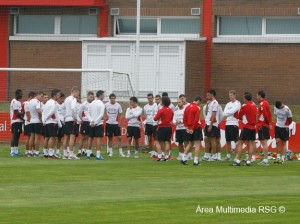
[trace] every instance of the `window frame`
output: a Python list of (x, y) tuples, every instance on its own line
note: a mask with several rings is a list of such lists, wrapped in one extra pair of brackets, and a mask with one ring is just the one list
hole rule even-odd
[[(300, 21), (300, 17), (294, 16), (218, 16), (217, 19), (217, 32), (216, 38), (254, 38), (261, 37), (259, 38), (266, 37), (300, 37), (300, 33), (298, 34), (267, 34), (267, 19), (299, 19)], [(223, 17), (261, 17), (262, 19), (262, 34), (260, 35), (220, 35), (220, 18)]]
[[(64, 37), (97, 37), (99, 31), (98, 30), (98, 24), (96, 28), (96, 34), (61, 34), (61, 17), (64, 15), (53, 15), (54, 17), (54, 33), (48, 34), (44, 34), (36, 33), (38, 34), (30, 33), (17, 33), (17, 17), (20, 15), (14, 15), (13, 28), (13, 36), (22, 37)], [(44, 16), (42, 15), (30, 15), (33, 16)], [(99, 21), (96, 23), (99, 24)], [(78, 16), (77, 15), (74, 15), (74, 16)], [(81, 16), (82, 15), (78, 15), (79, 16)], [(98, 17), (97, 18), (98, 20)]]
[[(201, 17), (199, 16), (147, 16), (143, 17), (140, 18), (144, 19), (156, 19), (157, 21), (157, 33), (155, 34), (142, 34), (141, 32), (141, 37), (175, 37), (173, 38), (180, 37), (195, 38), (199, 38), (202, 36), (200, 35), (201, 31), (202, 26), (201, 23)], [(161, 31), (161, 20), (166, 18), (167, 19), (198, 19), (199, 21), (199, 30), (200, 32), (197, 34), (162, 34)], [(118, 23), (119, 22), (117, 22), (119, 18), (125, 18), (123, 19), (130, 18), (137, 18), (133, 16), (114, 16), (114, 27), (113, 37), (134, 37), (137, 35), (135, 34), (117, 34), (117, 27), (119, 30)]]

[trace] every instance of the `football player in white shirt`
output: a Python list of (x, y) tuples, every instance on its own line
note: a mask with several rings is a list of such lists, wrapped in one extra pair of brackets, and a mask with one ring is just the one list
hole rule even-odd
[(116, 95), (112, 92), (109, 96), (109, 100), (110, 101), (105, 104), (106, 112), (106, 135), (108, 138), (108, 151), (109, 155), (107, 156), (112, 157), (113, 155), (113, 137), (116, 137), (117, 141), (117, 145), (119, 152), (119, 156), (121, 157), (125, 157), (121, 144), (121, 131), (122, 117), (122, 113), (123, 113), (121, 105), (117, 102), (116, 101)]
[(96, 160), (106, 160), (102, 157), (101, 152), (101, 146), (102, 138), (104, 135), (103, 122), (103, 118), (105, 110), (105, 106), (103, 102), (104, 96), (104, 91), (100, 90), (96, 92), (96, 99), (92, 102), (89, 104), (87, 112), (86, 110), (86, 115), (88, 118), (90, 123), (89, 134), (87, 153), (87, 160), (89, 160), (92, 152), (92, 143), (94, 138), (96, 138)]
[[(45, 134), (45, 130), (44, 125), (43, 123), (42, 130), (42, 136), (44, 137), (43, 146), (44, 157), (47, 158), (48, 158), (49, 154), (48, 156), (48, 145), (49, 137), (46, 137)], [(42, 117), (43, 115), (44, 108), (49, 99), (48, 95), (46, 94), (45, 93), (43, 100), (41, 102), (41, 107)]]
[(28, 104), (28, 108), (30, 113), (30, 136), (29, 147), (31, 150), (34, 146), (34, 157), (38, 157), (39, 155), (40, 135), (41, 137), (42, 131), (42, 126), (43, 128), (42, 121), (42, 113), (41, 102), (42, 100), (43, 102), (45, 93), (41, 91), (39, 91), (36, 97), (30, 100)]
[(223, 114), (225, 118), (226, 116), (226, 126), (225, 131), (227, 150), (227, 154), (224, 160), (228, 162), (231, 158), (231, 152), (232, 150), (231, 145), (232, 141), (236, 143), (237, 143), (239, 136), (239, 120), (233, 115), (237, 114), (241, 107), (241, 103), (236, 99), (236, 91), (234, 90), (230, 90), (229, 92), (229, 96), (230, 102), (227, 103), (224, 109), (224, 113)]
[[(158, 110), (162, 108), (161, 96), (160, 95), (156, 95), (155, 97), (155, 101), (154, 106), (153, 113), (152, 117), (154, 118), (158, 111)], [(157, 140), (157, 131), (158, 123), (157, 121), (153, 121), (153, 132), (154, 141), (153, 146), (154, 144), (155, 148), (159, 150), (160, 149), (160, 145), (158, 141)], [(155, 151), (153, 151), (149, 153), (153, 159), (157, 159), (157, 152)]]
[[(276, 141), (277, 157), (276, 161), (273, 163), (282, 164), (285, 160), (287, 146), (287, 142), (289, 139), (289, 126), (292, 122), (292, 113), (288, 106), (284, 105), (281, 101), (276, 101), (275, 104), (274, 110), (274, 114), (277, 118), (277, 121), (275, 127), (275, 137)], [(282, 149), (280, 146), (282, 142)]]
[(47, 101), (43, 108), (42, 117), (43, 124), (44, 126), (45, 140), (44, 145), (48, 148), (45, 148), (45, 155), (48, 155), (48, 158), (56, 158), (54, 155), (54, 150), (55, 138), (57, 137), (58, 129), (62, 127), (61, 121), (60, 121), (58, 113), (59, 105), (57, 101), (59, 100), (60, 94), (60, 90), (58, 89), (53, 89), (51, 92), (51, 99)]
[(58, 127), (58, 130), (56, 144), (56, 150), (55, 157), (57, 158), (61, 158), (60, 150), (62, 143), (62, 139), (64, 136), (64, 118), (65, 114), (64, 107), (64, 102), (65, 94), (62, 92), (60, 92), (60, 96), (58, 100), (58, 118), (60, 121), (62, 125), (61, 127)]
[[(74, 86), (71, 90), (71, 95), (66, 98), (64, 103), (65, 113), (65, 126), (64, 141), (63, 145), (64, 149), (64, 153), (63, 158), (66, 159), (77, 159), (79, 158), (74, 155), (74, 151), (75, 137), (76, 139), (75, 133), (76, 135), (75, 130), (78, 117), (77, 114), (77, 100), (79, 97), (80, 91), (78, 87)], [(68, 148), (68, 146), (70, 151), (68, 156), (67, 152)]]
[(90, 124), (88, 119), (86, 115), (88, 108), (89, 104), (94, 100), (94, 92), (88, 92), (86, 101), (81, 104), (80, 107), (78, 114), (79, 117), (82, 121), (80, 128), (80, 138), (78, 148), (78, 152), (77, 156), (80, 157), (83, 155), (86, 155), (87, 143), (88, 145), (89, 130)]
[(207, 91), (206, 98), (210, 101), (206, 108), (206, 113), (205, 122), (206, 124), (204, 132), (206, 137), (207, 137), (207, 143), (209, 144), (206, 144), (207, 149), (211, 148), (212, 158), (215, 162), (217, 159), (217, 152), (216, 154), (217, 147), (217, 143), (216, 139), (220, 137), (220, 133), (219, 124), (217, 120), (217, 116), (218, 108), (219, 105), (215, 98), (216, 92), (214, 89), (211, 89)]
[(184, 151), (184, 142), (186, 146), (188, 143), (187, 139), (186, 134), (187, 133), (186, 128), (183, 123), (183, 117), (185, 108), (183, 102), (183, 101), (180, 97), (177, 101), (177, 110), (175, 110), (173, 120), (173, 124), (176, 125), (176, 134), (175, 136), (177, 144), (178, 142), (178, 147), (179, 155), (177, 159), (177, 160), (181, 161)]
[(138, 158), (139, 139), (140, 137), (140, 126), (141, 124), (140, 117), (142, 113), (142, 108), (138, 106), (138, 99), (135, 97), (131, 97), (130, 100), (130, 106), (127, 108), (125, 117), (128, 121), (127, 133), (128, 141), (128, 149), (126, 157), (128, 158), (130, 157), (130, 153), (131, 147), (132, 138), (134, 138), (135, 146), (135, 150), (134, 157), (137, 158)]
[(33, 153), (31, 148), (29, 148), (30, 132), (30, 114), (28, 105), (30, 100), (34, 98), (36, 95), (36, 93), (32, 91), (30, 92), (29, 92), (27, 101), (24, 102), (22, 106), (23, 106), (24, 120), (24, 134), (26, 137), (25, 148), (26, 146), (25, 153), (25, 157), (29, 157), (33, 156), (32, 152)]
[(157, 123), (153, 121), (154, 116), (153, 115), (155, 110), (157, 106), (154, 102), (154, 97), (152, 93), (147, 94), (148, 104), (145, 105), (143, 109), (144, 114), (146, 117), (145, 122), (144, 120), (145, 128), (145, 134), (148, 138), (149, 151), (152, 153), (153, 149), (153, 145), (152, 140), (155, 139), (157, 125), (154, 125)]
[(22, 105), (20, 101), (21, 98), (22, 100), (22, 96), (23, 94), (21, 89), (17, 89), (15, 92), (15, 98), (11, 101), (10, 108), (11, 131), (12, 135), (11, 146), (11, 150), (10, 155), (13, 156), (17, 156), (21, 155), (19, 152), (18, 146), (19, 144), (19, 139), (22, 132), (23, 115), (22, 112)]
[[(222, 160), (221, 155), (221, 135), (218, 135), (220, 136), (216, 138), (216, 147), (217, 157), (217, 161), (221, 161)], [(219, 103), (217, 114), (217, 119), (219, 126), (224, 117), (223, 112), (223, 110), (220, 104)], [(219, 127), (218, 126), (220, 132), (220, 125)]]

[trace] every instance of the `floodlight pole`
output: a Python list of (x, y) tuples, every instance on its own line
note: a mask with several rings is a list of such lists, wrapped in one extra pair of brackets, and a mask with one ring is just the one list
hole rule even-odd
[(136, 21), (137, 19), (136, 26), (136, 41), (135, 58), (135, 73), (136, 85), (135, 90), (136, 88), (135, 94), (137, 98), (139, 95), (139, 85), (140, 61), (140, 29), (141, 5), (141, 0), (137, 0), (137, 16)]

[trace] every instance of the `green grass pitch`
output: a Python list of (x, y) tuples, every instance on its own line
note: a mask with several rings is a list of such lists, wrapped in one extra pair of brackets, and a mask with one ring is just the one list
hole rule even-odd
[[(282, 165), (276, 165), (271, 163), (269, 167), (260, 167), (255, 164), (251, 167), (230, 167), (228, 162), (202, 162), (202, 166), (194, 167), (191, 162), (188, 166), (180, 165), (178, 161), (156, 162), (149, 159), (147, 154), (140, 153), (140, 159), (132, 159), (118, 158), (116, 152), (113, 158), (103, 161), (86, 161), (85, 159), (73, 161), (65, 160), (55, 160), (39, 158), (9, 157), (9, 145), (0, 145), (0, 223), (73, 223), (144, 223), (168, 223), (172, 224), (193, 223), (290, 223), (299, 223), (300, 200), (299, 179), (300, 162), (296, 161), (287, 162)], [(250, 207), (256, 209), (256, 213), (216, 213), (216, 206), (240, 208)], [(264, 213), (258, 211), (259, 206), (275, 206), (276, 211)], [(213, 213), (197, 211), (198, 206), (202, 208), (213, 209)], [(285, 207), (285, 213), (278, 212), (280, 205)]]

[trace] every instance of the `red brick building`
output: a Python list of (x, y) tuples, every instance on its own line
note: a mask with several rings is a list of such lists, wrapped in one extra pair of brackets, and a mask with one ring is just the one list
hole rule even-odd
[[(185, 92), (189, 98), (199, 93), (203, 97), (208, 88), (215, 88), (220, 102), (227, 102), (227, 90), (234, 89), (240, 94), (245, 91), (255, 92), (264, 89), (270, 102), (280, 99), (289, 104), (298, 104), (300, 63), (297, 56), (300, 55), (300, 5), (298, 0), (255, 0), (251, 1), (243, 0), (191, 0), (165, 1), (141, 0), (141, 57), (139, 78), (135, 77), (134, 65), (135, 33), (136, 0), (70, 0), (50, 1), (18, 0), (14, 1), (2, 0), (0, 4), (0, 42), (1, 46), (0, 59), (0, 67), (29, 68), (110, 68), (130, 74), (134, 87), (139, 86), (140, 98), (147, 92), (159, 93), (163, 91), (169, 91), (174, 99), (179, 93)], [(50, 89), (55, 86), (68, 92), (71, 85), (83, 85), (81, 73), (46, 73), (30, 74), (1, 72), (0, 93), (0, 100), (7, 100), (11, 98), (15, 89), (20, 88), (27, 90)], [(37, 80), (30, 78), (39, 76)]]

